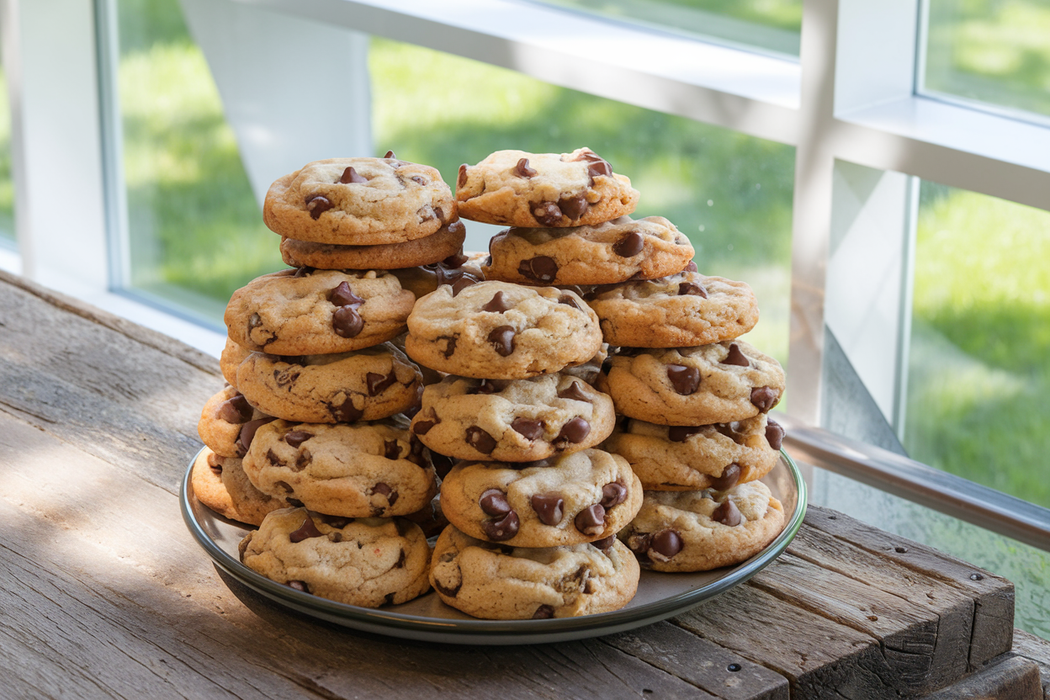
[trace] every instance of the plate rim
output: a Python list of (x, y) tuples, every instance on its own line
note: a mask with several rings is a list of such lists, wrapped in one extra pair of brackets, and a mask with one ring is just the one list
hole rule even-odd
[[(609, 634), (657, 622), (685, 611), (748, 580), (780, 556), (797, 534), (806, 513), (808, 497), (806, 484), (798, 467), (784, 449), (779, 450), (797, 493), (795, 508), (777, 537), (760, 552), (739, 565), (729, 574), (709, 583), (635, 607), (576, 617), (526, 620), (445, 619), (340, 603), (296, 590), (265, 577), (235, 559), (214, 542), (195, 517), (190, 499), (192, 491), (191, 474), (197, 458), (206, 448), (201, 447), (191, 460), (181, 482), (179, 498), (182, 517), (191, 535), (218, 567), (254, 591), (276, 602), (299, 612), (353, 629), (415, 640), (463, 644), (508, 644), (556, 642)], [(227, 521), (242, 526), (246, 524)], [(226, 520), (216, 513), (215, 517)]]

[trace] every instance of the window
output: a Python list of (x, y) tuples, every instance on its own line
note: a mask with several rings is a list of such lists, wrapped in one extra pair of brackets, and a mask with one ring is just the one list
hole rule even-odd
[[(933, 502), (918, 489), (873, 477), (874, 491), (819, 468), (812, 472), (814, 499), (1003, 572), (1018, 584), (1019, 626), (1044, 634), (1047, 604), (1040, 582), (1050, 544), (1045, 494), (994, 480), (1007, 469), (967, 472), (953, 463), (966, 444), (994, 445), (970, 435), (1013, 401), (1037, 401), (1046, 382), (1046, 218), (1050, 209), (1050, 128), (1045, 121), (1045, 8), (1035, 0), (991, 3), (880, 3), (834, 0), (816, 5), (805, 32), (798, 32), (799, 3), (637, 2), (487, 0), (485, 14), (418, 0), (266, 0), (251, 3), (180, 0), (185, 22), (215, 78), (204, 126), (193, 135), (211, 150), (168, 165), (133, 144), (148, 112), (123, 113), (107, 100), (118, 91), (151, 90), (149, 79), (135, 87), (133, 58), (150, 52), (126, 41), (132, 30), (116, 21), (124, 7), (138, 20), (169, 0), (100, 0), (100, 21), (76, 15), (77, 3), (70, 5), (69, 29), (51, 28), (41, 3), (21, 3), (18, 16), (4, 16), (4, 53), (18, 57), (19, 118), (12, 121), (13, 160), (46, 164), (14, 183), (35, 227), (18, 239), (28, 275), (106, 304), (109, 285), (119, 294), (149, 292), (151, 304), (171, 304), (173, 290), (222, 299), (221, 287), (270, 264), (245, 243), (236, 269), (217, 271), (215, 248), (182, 252), (192, 271), (165, 267), (183, 241), (152, 219), (178, 194), (186, 163), (203, 164), (222, 205), (187, 225), (203, 230), (233, 201), (232, 226), (273, 251), (272, 235), (259, 227), (258, 205), (268, 183), (308, 161), (338, 153), (395, 153), (438, 166), (448, 179), (460, 163), (512, 145), (545, 150), (590, 145), (631, 176), (643, 195), (640, 212), (666, 215), (695, 240), (700, 268), (753, 283), (764, 313), (755, 343), (788, 360), (788, 417), (800, 426), (819, 425), (832, 435), (910, 455), (1002, 490), (942, 474), (946, 497), (994, 499), (986, 514)], [(51, 213), (42, 174), (61, 170), (34, 130), (42, 114), (76, 169), (83, 226), (73, 237)], [(1046, 471), (1047, 414), (1034, 410), (1006, 418), (1033, 471)], [(966, 381), (967, 402), (945, 400), (937, 378)], [(846, 449), (834, 458), (848, 476), (859, 474)], [(981, 341), (960, 334), (964, 323), (981, 327)], [(318, 65), (339, 67), (323, 74), (325, 90), (313, 81)], [(225, 276), (225, 281), (203, 292), (191, 285)], [(976, 452), (975, 465), (1001, 456), (995, 451)], [(173, 37), (171, 17), (158, 24), (160, 36)], [(888, 495), (898, 488), (919, 506)], [(223, 152), (224, 164), (203, 160)]]

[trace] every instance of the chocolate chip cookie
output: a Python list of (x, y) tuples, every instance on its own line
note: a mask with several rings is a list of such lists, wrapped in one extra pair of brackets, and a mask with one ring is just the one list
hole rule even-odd
[(304, 508), (287, 508), (270, 513), (257, 530), (249, 533), (239, 545), (240, 559), (246, 566), (268, 578), (307, 593), (346, 604), (374, 608), (386, 604), (399, 604), (414, 599), (429, 589), (430, 547), (418, 526), (404, 519), (337, 518), (312, 512)]
[(303, 424), (278, 420), (261, 427), (243, 461), (243, 468), (251, 482), (262, 492), (296, 502), (321, 513), (349, 517), (386, 517), (409, 514), (423, 509), (437, 492), (436, 475), (422, 445), (410, 435), (406, 421), (390, 419), (381, 422), (345, 424)]
[(230, 339), (247, 349), (279, 355), (307, 355), (345, 352), (375, 345), (390, 339), (401, 333), (415, 300), (412, 293), (402, 288), (397, 278), (387, 272), (319, 270), (300, 268), (272, 273), (259, 277), (234, 292), (227, 306), (224, 318)]
[(449, 522), (465, 533), (475, 538), (517, 547), (548, 547), (592, 542), (616, 533), (634, 517), (643, 497), (640, 483), (623, 457), (592, 448), (540, 462), (523, 464), (479, 463), (462, 462), (456, 465), (443, 480), (441, 488), (442, 508)]
[(267, 513), (280, 508), (290, 507), (286, 501), (262, 493), (252, 486), (243, 471), (241, 459), (228, 457), (221, 457), (206, 447), (197, 455), (191, 473), (191, 487), (194, 494), (201, 503), (225, 518), (252, 525), (259, 525)]
[(376, 245), (342, 245), (304, 241), (282, 237), (280, 249), (284, 262), (293, 267), (306, 266), (323, 269), (353, 269), (357, 270), (406, 268), (437, 263), (460, 251), (465, 237), (466, 227), (458, 219), (447, 223), (435, 233), (408, 242)]
[(449, 376), (439, 383), (427, 386), (423, 391), (422, 408), (413, 418), (412, 429), (422, 442), (434, 452), (459, 459), (513, 462), (533, 461), (594, 446), (603, 441), (613, 429), (615, 416), (611, 399), (576, 377), (555, 373), (519, 380), (490, 380)]
[(644, 421), (666, 425), (703, 425), (743, 420), (768, 411), (778, 403), (785, 387), (784, 373), (778, 362), (742, 340), (734, 340), (694, 347), (644, 350), (624, 350), (608, 358), (596, 383), (597, 387), (611, 396), (618, 413)]
[(532, 285), (597, 285), (623, 282), (633, 279), (650, 279), (668, 276), (682, 271), (693, 257), (694, 250), (688, 238), (665, 218), (653, 216), (635, 220), (625, 216), (597, 225), (566, 228), (510, 228), (499, 233), (491, 239), (489, 250), (492, 262), (482, 268), (487, 278)]
[(759, 319), (759, 310), (754, 293), (746, 283), (686, 270), (670, 276), (652, 280), (630, 282), (604, 290), (600, 289), (587, 296), (587, 301), (599, 317), (606, 342), (615, 346), (661, 348), (697, 346), (733, 339), (751, 330)]
[(603, 342), (595, 314), (575, 293), (554, 288), (531, 287), (496, 281), (483, 281), (458, 288), (454, 285), (441, 285), (432, 293), (418, 300), (408, 320), (407, 353), (414, 361), (436, 370), (461, 376), (496, 379), (519, 379), (559, 371), (567, 366), (587, 362), (598, 352)]
[(611, 165), (588, 148), (581, 148), (567, 154), (536, 154), (515, 150), (496, 151), (475, 165), (461, 165), (458, 175), (456, 197), (461, 217), (481, 222), (524, 227), (562, 227), (599, 224), (633, 212), (639, 196), (627, 177), (613, 172)]
[(275, 419), (252, 406), (244, 396), (232, 386), (228, 386), (210, 397), (203, 408), (198, 423), (198, 433), (203, 443), (220, 457), (244, 457), (258, 427)]
[(393, 157), (381, 158), (360, 157), (328, 159), (309, 163), (300, 170), (277, 179), (268, 190), (263, 207), (264, 222), (275, 233), (294, 240), (343, 245), (381, 245), (408, 241), (432, 235), (457, 218), (455, 201), (451, 190), (434, 167), (399, 160)]
[(745, 561), (768, 545), (784, 529), (785, 517), (782, 505), (762, 482), (754, 481), (735, 486), (726, 491), (647, 491), (639, 515), (617, 535), (636, 554), (642, 566), (658, 571), (679, 572), (705, 571)]
[(666, 426), (632, 419), (624, 420), (601, 448), (626, 458), (646, 490), (696, 490), (708, 488), (722, 490), (763, 477), (776, 465), (784, 433), (783, 428), (763, 413), (746, 420), (700, 426)]
[(579, 616), (616, 610), (626, 605), (636, 593), (640, 572), (637, 560), (627, 548), (614, 537), (590, 544), (534, 549), (500, 546), (472, 538), (450, 526), (439, 537), (435, 546), (430, 574), (431, 584), (444, 603), (470, 615), (486, 619), (543, 619)]
[(381, 344), (347, 353), (286, 357), (257, 352), (251, 353), (238, 368), (237, 385), (250, 403), (267, 414), (293, 422), (329, 423), (378, 420), (404, 411), (418, 404), (422, 383), (421, 371), (404, 354), (390, 343)]

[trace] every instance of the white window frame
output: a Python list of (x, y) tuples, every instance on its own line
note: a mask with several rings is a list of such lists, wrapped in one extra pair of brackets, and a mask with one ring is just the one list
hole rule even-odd
[[(1050, 127), (916, 95), (916, 52), (923, 26), (919, 0), (805, 0), (799, 61), (792, 61), (519, 0), (182, 0), (190, 24), (212, 67), (255, 189), (314, 156), (331, 155), (332, 142), (311, 141), (308, 148), (278, 138), (294, 119), (295, 81), (263, 98), (252, 65), (280, 50), (283, 57), (326, 50), (316, 33), (348, 37), (335, 56), (345, 69), (344, 89), (358, 110), (367, 102), (367, 70), (362, 37), (378, 35), (490, 63), (554, 84), (789, 145), (796, 151), (792, 231), (791, 309), (788, 382), (790, 420), (800, 426), (823, 426), (826, 330), (832, 332), (890, 424), (902, 424), (911, 305), (911, 258), (916, 186), (919, 178), (1050, 210)], [(174, 320), (112, 291), (121, 257), (107, 253), (122, 234), (102, 173), (114, 174), (113, 120), (100, 98), (95, 30), (106, 32), (105, 21), (96, 25), (93, 0), (0, 0), (3, 52), (12, 98), (17, 229), (23, 274), (218, 353), (222, 336)], [(77, 226), (56, 212), (51, 197), (56, 172), (83, 182), (74, 202)], [(367, 128), (367, 110), (347, 113), (330, 111), (328, 134)], [(1050, 525), (1027, 540), (1050, 550)], [(345, 153), (360, 152), (371, 136), (344, 144)], [(283, 106), (280, 118), (260, 121), (259, 114)], [(56, 35), (55, 13), (69, 31)], [(267, 70), (281, 70), (271, 59)]]

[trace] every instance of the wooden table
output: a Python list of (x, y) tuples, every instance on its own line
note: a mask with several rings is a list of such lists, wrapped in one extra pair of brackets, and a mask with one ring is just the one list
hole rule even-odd
[(1001, 577), (828, 510), (813, 506), (789, 551), (751, 581), (673, 619), (613, 636), (547, 645), (488, 647), (437, 645), (367, 635), (299, 616), (222, 577), (187, 531), (179, 513), (178, 488), (190, 458), (201, 447), (195, 428), (203, 403), (224, 384), (216, 360), (169, 338), (0, 272), (0, 633), (0, 698), (80, 697), (401, 698), (414, 697), (587, 698), (808, 698), (987, 697), (1048, 699), (1050, 643), (1013, 630), (1013, 586)]

